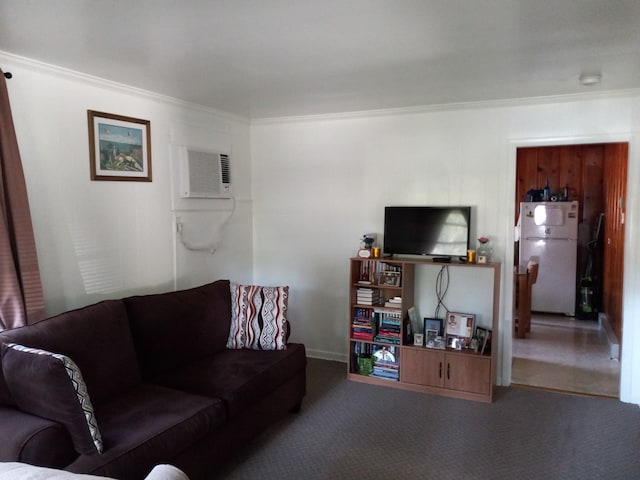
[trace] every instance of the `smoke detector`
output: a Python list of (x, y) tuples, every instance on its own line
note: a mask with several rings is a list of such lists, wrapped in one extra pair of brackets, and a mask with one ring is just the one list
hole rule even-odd
[(600, 83), (602, 78), (601, 74), (582, 74), (579, 79), (581, 85), (586, 86), (592, 86)]

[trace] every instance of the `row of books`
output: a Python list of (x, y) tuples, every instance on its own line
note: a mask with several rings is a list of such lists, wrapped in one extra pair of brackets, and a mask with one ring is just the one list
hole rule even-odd
[(352, 329), (351, 335), (354, 339), (380, 342), (397, 345), (401, 345), (402, 331), (402, 324), (403, 324), (401, 311), (380, 309), (371, 309), (358, 307), (354, 309), (354, 315), (352, 319), (351, 329)]
[(374, 338), (375, 342), (376, 341), (400, 345), (401, 342), (402, 332), (402, 315), (400, 311), (386, 310), (374, 310), (374, 317), (378, 330)]
[(381, 274), (388, 273), (397, 274), (398, 278), (397, 285), (399, 287), (402, 267), (398, 265), (394, 265), (376, 260), (366, 260), (360, 262), (359, 283), (368, 284), (376, 284), (381, 277)]
[(374, 344), (372, 354), (374, 361), (373, 369), (371, 376), (388, 380), (399, 381), (398, 347), (385, 345), (378, 345)]
[[(369, 359), (365, 362), (354, 362), (354, 366), (360, 364), (359, 370), (352, 370), (365, 375), (395, 381), (399, 381), (398, 347), (387, 345), (373, 344), (357, 342), (354, 347), (354, 356), (356, 360)], [(374, 363), (371, 369), (371, 363)]]
[(375, 333), (375, 326), (373, 316), (373, 310), (366, 308), (355, 308), (354, 315), (352, 322), (352, 338), (362, 340), (372, 341)]

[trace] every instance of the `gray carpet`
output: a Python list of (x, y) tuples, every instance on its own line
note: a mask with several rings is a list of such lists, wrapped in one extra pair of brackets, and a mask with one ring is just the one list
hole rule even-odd
[(575, 396), (524, 388), (498, 388), (492, 405), (422, 394), (346, 381), (346, 364), (310, 359), (308, 367), (308, 391), (301, 412), (287, 417), (253, 441), (214, 478), (225, 479), (355, 479), (359, 480), (392, 478), (465, 480), (470, 479), (640, 479), (640, 409), (637, 405), (625, 404), (613, 399)]

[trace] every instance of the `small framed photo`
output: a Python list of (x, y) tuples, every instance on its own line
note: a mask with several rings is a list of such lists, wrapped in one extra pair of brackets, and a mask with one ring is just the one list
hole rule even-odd
[(463, 348), (464, 344), (464, 338), (456, 335), (449, 334), (447, 335), (446, 336), (446, 347), (451, 349), (460, 350)]
[(152, 182), (151, 146), (150, 133), (150, 121), (119, 115), (88, 110), (88, 125), (91, 180), (133, 181)]
[(414, 333), (413, 340), (414, 338), (414, 346), (423, 346), (424, 344), (424, 335), (421, 333)]
[(491, 330), (481, 327), (476, 327), (475, 337), (477, 338), (478, 342), (478, 350), (480, 354), (486, 355), (491, 353)]
[(438, 335), (443, 335), (442, 324), (442, 319), (436, 318), (424, 318), (424, 331), (431, 330), (436, 330), (438, 333)]
[(382, 286), (393, 286), (400, 287), (401, 274), (400, 272), (388, 271), (382, 271), (379, 275), (378, 284)]
[(438, 331), (434, 330), (425, 330), (425, 342), (424, 346), (428, 348), (436, 348), (437, 346)]

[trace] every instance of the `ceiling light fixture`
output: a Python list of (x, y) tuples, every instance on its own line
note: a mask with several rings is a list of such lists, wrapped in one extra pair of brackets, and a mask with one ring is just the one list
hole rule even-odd
[(581, 85), (586, 86), (590, 86), (595, 85), (600, 83), (602, 78), (601, 74), (582, 74), (579, 79)]

